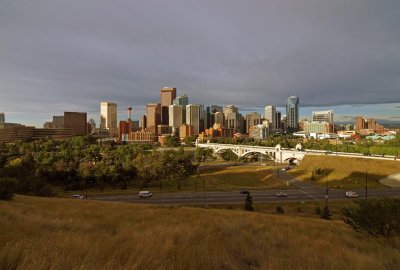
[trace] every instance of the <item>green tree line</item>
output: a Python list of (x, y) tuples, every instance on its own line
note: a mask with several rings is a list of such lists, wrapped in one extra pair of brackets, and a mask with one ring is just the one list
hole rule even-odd
[(173, 181), (196, 173), (198, 164), (194, 162), (193, 157), (180, 148), (161, 152), (149, 145), (116, 145), (112, 143), (97, 144), (96, 140), (90, 137), (77, 137), (63, 141), (45, 140), (28, 142), (20, 142), (13, 144), (0, 144), (0, 178), (15, 181), (15, 191), (19, 193), (46, 196), (53, 195), (53, 188), (58, 186), (65, 190), (80, 190), (93, 187), (102, 189), (106, 187), (120, 188), (125, 189), (129, 186), (139, 187), (158, 186), (161, 180), (168, 180)]

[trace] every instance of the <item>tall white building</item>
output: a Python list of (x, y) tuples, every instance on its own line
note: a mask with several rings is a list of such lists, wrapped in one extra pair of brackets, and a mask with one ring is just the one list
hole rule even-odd
[(184, 123), (183, 119), (183, 115), (184, 109), (183, 111), (183, 106), (179, 105), (170, 105), (169, 108), (169, 126), (173, 128), (179, 129), (180, 126)]
[(100, 105), (100, 115), (101, 113), (100, 122), (100, 128), (103, 129), (108, 129), (110, 133), (110, 136), (113, 137), (118, 135), (117, 112), (117, 105), (116, 103), (108, 102), (101, 102)]
[(190, 104), (186, 106), (186, 124), (191, 125), (193, 126), (193, 130), (195, 135), (197, 135), (199, 134), (200, 126), (200, 105), (198, 104)]
[(270, 127), (269, 125), (270, 130), (275, 130), (279, 129), (279, 124), (277, 118), (276, 107), (274, 106), (266, 106), (265, 109), (265, 119), (269, 121)]
[(325, 111), (313, 111), (312, 114), (312, 121), (325, 122), (327, 122), (331, 124), (334, 124), (333, 115), (333, 110), (329, 110)]

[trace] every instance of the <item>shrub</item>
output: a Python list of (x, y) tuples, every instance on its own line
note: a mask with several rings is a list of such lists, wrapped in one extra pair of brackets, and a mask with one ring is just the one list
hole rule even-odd
[(244, 205), (245, 210), (250, 211), (254, 211), (253, 203), (252, 198), (250, 194), (251, 193), (248, 193), (245, 200), (245, 207)]
[(400, 199), (380, 198), (382, 199), (359, 200), (354, 202), (358, 205), (358, 207), (342, 208), (343, 217), (344, 222), (360, 233), (368, 234), (375, 237), (388, 237), (400, 235)]
[(15, 179), (9, 178), (1, 178), (0, 181), (0, 199), (3, 200), (11, 200), (14, 194), (16, 187), (17, 183)]
[(321, 218), (329, 220), (331, 216), (330, 211), (328, 207), (329, 206), (325, 206), (323, 209), (321, 216)]
[(55, 193), (53, 189), (52, 189), (50, 185), (47, 184), (37, 188), (39, 189), (37, 189), (34, 193), (36, 195), (42, 197), (51, 197), (55, 195)]
[(315, 209), (315, 213), (320, 216), (322, 212), (320, 207), (318, 205)]
[(279, 206), (276, 207), (276, 212), (279, 214), (283, 214), (284, 212), (284, 211), (283, 207)]

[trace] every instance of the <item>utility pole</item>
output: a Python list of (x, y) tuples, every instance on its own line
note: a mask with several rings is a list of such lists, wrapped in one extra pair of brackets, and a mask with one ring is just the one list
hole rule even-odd
[(365, 178), (365, 199), (368, 199), (368, 185), (367, 187), (368, 173), (366, 169)]

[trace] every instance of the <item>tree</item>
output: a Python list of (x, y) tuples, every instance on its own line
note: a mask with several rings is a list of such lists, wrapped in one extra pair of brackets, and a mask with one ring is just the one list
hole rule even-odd
[(329, 206), (325, 206), (323, 209), (321, 216), (321, 218), (329, 220), (331, 216), (330, 211), (328, 207)]
[(186, 146), (192, 146), (192, 144), (196, 141), (196, 137), (192, 135), (192, 136), (185, 137), (183, 140), (183, 142), (184, 142)]
[(227, 149), (220, 154), (222, 158), (226, 161), (235, 161), (235, 164), (238, 159), (238, 157), (231, 149)]
[(400, 199), (386, 198), (379, 199), (359, 200), (355, 201), (358, 207), (343, 208), (342, 211), (344, 222), (350, 226), (356, 231), (376, 237), (388, 237), (400, 235)]
[(245, 200), (245, 204), (244, 206), (245, 210), (250, 211), (254, 211), (252, 196), (251, 197), (250, 193), (247, 193), (246, 199)]
[(11, 200), (13, 196), (16, 189), (17, 182), (15, 179), (9, 178), (0, 178), (0, 200)]
[(195, 152), (196, 160), (199, 162), (203, 162), (208, 159), (213, 159), (213, 150), (211, 148), (207, 148), (197, 147)]
[(165, 145), (169, 147), (176, 147), (180, 146), (180, 142), (178, 138), (174, 136), (169, 135), (167, 136), (166, 137)]

